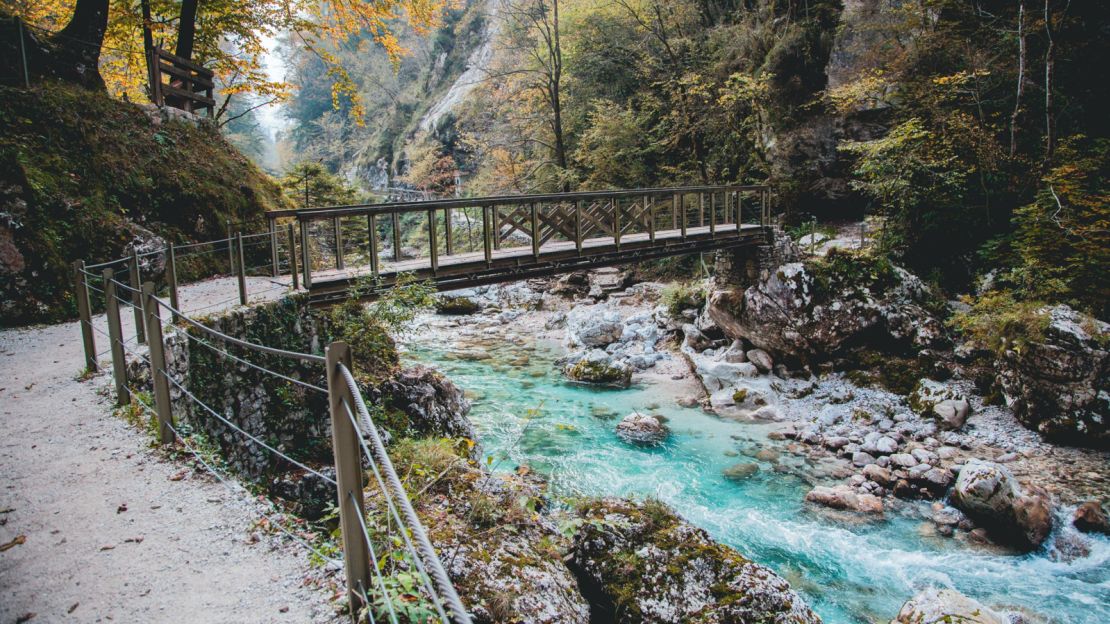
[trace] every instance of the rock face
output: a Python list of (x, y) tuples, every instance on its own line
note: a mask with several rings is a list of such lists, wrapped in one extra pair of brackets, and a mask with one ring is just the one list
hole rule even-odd
[(955, 590), (931, 588), (919, 593), (904, 604), (892, 624), (948, 624), (955, 623), (978, 624), (1009, 624), (1010, 619)]
[(1023, 489), (1007, 468), (996, 463), (972, 459), (961, 469), (952, 493), (953, 504), (1002, 539), (1029, 548), (1035, 548), (1042, 544), (1052, 528), (1052, 511), (1047, 495), (1034, 488)]
[(585, 592), (599, 597), (595, 610), (595, 621), (609, 621), (625, 624), (733, 623), (808, 624), (820, 622), (819, 618), (789, 586), (786, 581), (764, 566), (751, 562), (732, 549), (713, 542), (704, 531), (688, 524), (663, 505), (653, 502), (637, 504), (626, 501), (609, 499), (587, 503), (580, 510), (583, 521), (574, 536), (568, 563), (578, 576)]
[(1110, 446), (1110, 325), (1083, 315), (1061, 304), (1045, 311), (1048, 322), (1042, 339), (1028, 342), (1021, 347), (1004, 351), (998, 362), (998, 381), (1008, 404), (1023, 424), (1049, 438), (1081, 445), (1103, 447)]
[(815, 263), (790, 262), (783, 265), (745, 290), (718, 290), (709, 296), (707, 313), (729, 338), (742, 338), (776, 358), (797, 362), (821, 361), (837, 353), (842, 347), (867, 336), (868, 340), (902, 345), (911, 348), (922, 348), (935, 345), (943, 339), (942, 324), (926, 308), (928, 292), (923, 282), (901, 268), (840, 252), (831, 252), (825, 260)]
[(568, 313), (566, 321), (566, 334), (568, 345), (578, 347), (604, 347), (619, 340), (624, 330), (620, 313), (606, 305), (577, 306)]
[(473, 300), (465, 296), (455, 295), (440, 295), (435, 302), (435, 309), (438, 314), (451, 315), (467, 315), (476, 313), (480, 309), (480, 305)]
[(655, 446), (664, 442), (669, 435), (669, 429), (656, 417), (637, 412), (633, 412), (620, 421), (616, 427), (616, 433), (623, 441), (642, 446)]
[(471, 406), (462, 391), (439, 372), (423, 366), (416, 366), (399, 372), (392, 378), (383, 383), (380, 390), (388, 405), (405, 413), (408, 418), (410, 431), (416, 434), (443, 437), (463, 437), (476, 440), (477, 434), (472, 423), (467, 417)]

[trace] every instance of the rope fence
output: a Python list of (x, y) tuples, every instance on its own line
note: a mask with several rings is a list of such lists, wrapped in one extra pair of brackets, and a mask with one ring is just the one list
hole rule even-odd
[[(230, 438), (221, 435), (221, 445), (250, 447), (282, 465), (293, 468), (336, 488), (336, 504), (339, 510), (342, 559), (329, 555), (290, 527), (287, 514), (275, 513), (272, 503), (253, 502), (257, 516), (306, 549), (332, 570), (344, 569), (352, 621), (405, 623), (396, 606), (412, 600), (414, 591), (426, 605), (432, 622), (467, 624), (471, 621), (405, 491), (350, 370), (350, 350), (344, 342), (331, 342), (323, 355), (280, 349), (228, 335), (195, 318), (198, 311), (244, 304), (253, 298), (296, 289), (297, 246), (290, 227), (282, 237), (274, 230), (144, 252), (93, 265), (74, 263), (78, 304), (89, 372), (97, 371), (100, 358), (110, 356), (117, 404), (141, 411), (157, 429), (161, 445), (188, 453), (198, 466), (245, 502), (250, 492), (198, 446), (189, 428), (206, 420), (227, 431)], [(171, 371), (163, 329), (165, 321), (181, 329), (187, 344), (265, 376), (328, 399), (335, 477), (240, 424), (237, 412), (214, 408), (190, 386), (189, 376)], [(226, 252), (239, 284), (239, 296), (184, 307), (179, 299), (176, 262), (185, 257)], [(282, 372), (281, 366), (259, 364), (251, 353), (322, 368), (327, 388), (304, 377), (304, 372)], [(245, 263), (247, 249), (272, 253), (269, 262)], [(368, 494), (385, 505), (368, 518), (363, 498)], [(412, 573), (417, 589), (406, 588), (390, 577), (400, 573)], [(106, 311), (107, 330), (92, 320), (93, 303)], [(124, 313), (135, 315), (134, 331), (124, 337)], [(246, 293), (246, 275), (262, 283)], [(104, 340), (109, 349), (96, 352), (96, 340)], [(134, 380), (142, 378), (146, 389), (136, 389)], [(164, 263), (149, 262), (161, 253)], [(165, 267), (155, 276), (151, 267)]]

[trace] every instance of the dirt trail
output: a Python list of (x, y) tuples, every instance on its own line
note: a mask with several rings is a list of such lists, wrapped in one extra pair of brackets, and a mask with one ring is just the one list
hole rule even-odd
[[(335, 619), (325, 591), (304, 586), (305, 575), (314, 575), (303, 547), (252, 533), (255, 505), (202, 473), (192, 471), (152, 450), (148, 438), (111, 414), (111, 401), (103, 395), (109, 381), (106, 372), (86, 381), (76, 380), (84, 364), (77, 322), (45, 327), (0, 331), (0, 546), (25, 535), (27, 540), (0, 553), (0, 624), (10, 624), (33, 612), (32, 622), (183, 622), (327, 622)], [(192, 306), (234, 292), (210, 281), (188, 293)], [(96, 333), (98, 351), (107, 350), (107, 339)], [(126, 336), (131, 336), (130, 314), (124, 314)], [(95, 321), (104, 330), (103, 315)]]

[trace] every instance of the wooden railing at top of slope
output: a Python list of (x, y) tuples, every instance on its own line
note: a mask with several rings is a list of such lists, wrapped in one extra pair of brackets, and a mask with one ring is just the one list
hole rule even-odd
[[(312, 287), (315, 263), (311, 251), (313, 245), (330, 247), (335, 270), (346, 271), (343, 219), (365, 217), (366, 249), (371, 276), (381, 274), (378, 225), (383, 218), (387, 220), (393, 262), (402, 261), (403, 237), (401, 215), (424, 212), (427, 238), (421, 258), (427, 258), (432, 277), (436, 276), (442, 257), (481, 251), (486, 264), (491, 266), (497, 251), (516, 242), (529, 241), (535, 260), (539, 261), (543, 245), (551, 241), (573, 242), (578, 254), (582, 256), (585, 241), (611, 238), (618, 252), (623, 238), (638, 234), (653, 243), (668, 232), (685, 241), (688, 229), (707, 228), (710, 237), (741, 229), (745, 217), (757, 217), (749, 225), (767, 226), (771, 223), (772, 195), (769, 185), (720, 185), (484, 197), (323, 207), (273, 211), (267, 213), (271, 232), (276, 232), (278, 219), (294, 219), (300, 228), (302, 278), (306, 287)], [(456, 210), (468, 215), (480, 212), (478, 242), (460, 251), (453, 235)], [(311, 228), (321, 221), (331, 221), (331, 232), (312, 240)]]

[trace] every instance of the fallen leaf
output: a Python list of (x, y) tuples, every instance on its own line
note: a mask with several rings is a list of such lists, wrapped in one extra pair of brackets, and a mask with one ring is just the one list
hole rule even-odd
[(127, 504), (126, 503), (122, 503), (118, 506), (117, 510), (117, 514), (125, 512), (128, 510)]
[(113, 545), (105, 545), (100, 548), (100, 551), (105, 551), (112, 550), (116, 547)]
[(4, 544), (0, 544), (0, 552), (7, 551), (15, 546), (24, 544), (26, 541), (26, 535), (19, 535), (9, 542)]
[(168, 480), (175, 481), (179, 481), (185, 478), (189, 470), (185, 469), (178, 472), (170, 476)]
[(138, 537), (128, 538), (123, 541), (126, 543), (134, 543), (138, 544), (143, 542), (145, 538), (142, 536), (136, 536)]
[(16, 620), (16, 624), (22, 624), (36, 617), (36, 613), (31, 612), (27, 612), (20, 616)]
[(72, 613), (76, 610), (79, 605), (79, 602), (76, 602), (68, 608), (67, 613), (71, 614)]

